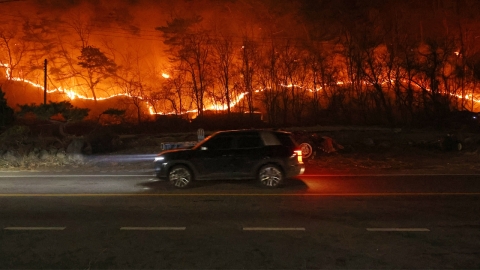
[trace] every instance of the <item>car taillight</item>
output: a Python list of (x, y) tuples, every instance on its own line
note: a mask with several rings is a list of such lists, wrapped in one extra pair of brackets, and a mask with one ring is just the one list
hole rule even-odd
[(303, 163), (303, 155), (301, 150), (294, 150), (295, 155), (296, 154), (298, 162), (301, 163)]

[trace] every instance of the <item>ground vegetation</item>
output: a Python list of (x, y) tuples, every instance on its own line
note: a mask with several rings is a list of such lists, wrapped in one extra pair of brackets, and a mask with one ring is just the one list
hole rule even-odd
[[(293, 132), (298, 143), (310, 141), (308, 137), (328, 138), (334, 141), (333, 148), (326, 149), (321, 143), (314, 144), (314, 155), (306, 160), (307, 172), (343, 174), (422, 173), (460, 173), (475, 174), (480, 173), (480, 133), (461, 129), (446, 131), (432, 128), (414, 129), (384, 128), (369, 126), (316, 126), (314, 127), (287, 127), (281, 129)], [(145, 126), (118, 125), (102, 126), (95, 122), (80, 122), (70, 125), (66, 130), (71, 134), (77, 134), (65, 144), (60, 143), (53, 134), (56, 129), (45, 122), (26, 125), (15, 125), (0, 134), (0, 170), (52, 171), (135, 171), (152, 172), (152, 158), (169, 144), (195, 143), (198, 139), (196, 129), (179, 119), (171, 118), (169, 124), (175, 123), (179, 127), (183, 124), (185, 129), (180, 128), (175, 132), (171, 129), (162, 128), (168, 122), (150, 123)], [(206, 137), (215, 130), (205, 129)]]

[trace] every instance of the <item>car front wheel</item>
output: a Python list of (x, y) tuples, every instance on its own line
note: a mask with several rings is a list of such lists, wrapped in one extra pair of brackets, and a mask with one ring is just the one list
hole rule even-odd
[(193, 176), (190, 170), (186, 167), (182, 165), (180, 165), (173, 167), (170, 171), (168, 176), (170, 183), (171, 183), (177, 188), (186, 188), (191, 185), (192, 179), (193, 181)]
[(279, 167), (275, 165), (270, 164), (264, 166), (259, 170), (258, 175), (258, 179), (260, 184), (264, 187), (272, 188), (279, 187), (282, 183), (283, 185), (284, 177), (283, 173)]

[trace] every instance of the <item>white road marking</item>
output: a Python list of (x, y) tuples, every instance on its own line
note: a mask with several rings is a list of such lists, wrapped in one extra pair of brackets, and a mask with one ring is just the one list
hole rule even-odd
[(430, 230), (426, 228), (367, 228), (367, 231), (376, 232), (429, 232)]
[(21, 231), (19, 230), (32, 231), (49, 230), (65, 230), (66, 227), (5, 227), (4, 230), (14, 230)]
[(305, 231), (305, 228), (300, 228), (302, 227), (297, 228), (281, 227), (243, 227), (243, 230), (246, 231)]
[(186, 230), (186, 227), (121, 227), (120, 230), (140, 231), (158, 231), (175, 230)]

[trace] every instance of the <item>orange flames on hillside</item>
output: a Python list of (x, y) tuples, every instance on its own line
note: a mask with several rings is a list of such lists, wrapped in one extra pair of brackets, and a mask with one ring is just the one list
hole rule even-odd
[[(47, 93), (61, 93), (67, 95), (70, 100), (78, 99), (93, 100), (95, 99), (81, 94), (71, 89), (66, 89), (62, 87), (57, 87), (57, 88), (53, 90), (48, 90), (47, 88)], [(43, 86), (37, 83), (19, 77), (15, 77), (11, 76), (9, 65), (7, 64), (0, 63), (0, 67), (4, 67), (5, 69), (6, 78), (8, 78), (13, 81), (23, 82), (28, 84), (39, 89), (43, 89)], [(126, 94), (116, 94), (108, 97), (97, 97), (97, 100), (106, 100), (114, 97), (121, 96), (130, 96)]]
[[(50, 91), (47, 88), (47, 93), (58, 93), (65, 94), (70, 100), (79, 99), (90, 100), (94, 100), (94, 97), (89, 97), (85, 95), (80, 94), (76, 91), (71, 89), (66, 89), (62, 87), (58, 87)], [(13, 81), (23, 82), (28, 84), (43, 91), (43, 86), (37, 83), (18, 77), (12, 77), (10, 68), (8, 64), (0, 63), (0, 67), (4, 67), (6, 77)], [(310, 92), (317, 92), (323, 90), (321, 86), (315, 89), (307, 88), (301, 85), (291, 84), (286, 85), (284, 84), (279, 84), (283, 87), (290, 88), (294, 87), (297, 88), (304, 89)], [(204, 110), (213, 110), (217, 111), (222, 110), (227, 110), (228, 106), (225, 104), (211, 104), (213, 105), (206, 106)], [(153, 106), (147, 101), (145, 101), (148, 108), (148, 110), (151, 115), (162, 114), (162, 115), (175, 114), (174, 112), (164, 112), (160, 113), (155, 111)], [(107, 100), (116, 97), (133, 97), (132, 95), (125, 93), (118, 94), (112, 94), (107, 97), (97, 97), (97, 100)], [(480, 103), (480, 99), (475, 97), (472, 95), (468, 95), (462, 96), (458, 94), (450, 94), (458, 98), (463, 98), (476, 103)], [(241, 101), (248, 93), (244, 92), (236, 96), (230, 104), (230, 107), (233, 107)], [(166, 78), (166, 79), (170, 78), (169, 74), (165, 73), (162, 73), (162, 77)], [(197, 109), (185, 111), (184, 113), (196, 113)], [(339, 81), (335, 84), (340, 85), (344, 85), (344, 82)], [(261, 89), (253, 91), (257, 93), (264, 91), (264, 89)], [(142, 100), (144, 99), (141, 97), (136, 97)], [(426, 90), (430, 91), (429, 89)]]
[[(94, 100), (94, 98), (83, 95), (72, 89), (67, 89), (62, 87), (58, 87), (52, 90), (47, 89), (47, 94), (54, 93), (59, 93), (64, 94), (71, 100), (79, 99), (90, 100)], [(29, 80), (23, 78), (17, 77), (12, 77), (10, 68), (8, 64), (0, 63), (0, 67), (5, 67), (5, 76), (11, 80), (26, 83), (38, 89), (43, 91), (43, 86), (39, 84)], [(147, 101), (145, 101), (148, 108), (148, 110), (151, 115), (162, 114), (162, 115), (175, 114), (174, 112), (164, 112), (160, 113), (155, 111), (153, 106)], [(132, 95), (125, 93), (118, 94), (112, 94), (107, 97), (97, 97), (97, 100), (106, 100), (117, 97), (133, 97)], [(206, 110), (227, 110), (228, 106), (225, 104), (222, 105), (215, 104), (205, 107)], [(230, 107), (234, 106), (240, 101), (244, 98), (247, 93), (242, 93), (233, 99), (234, 100), (230, 103)], [(168, 79), (170, 76), (166, 73), (162, 73), (162, 77)], [(183, 113), (195, 113), (198, 111), (196, 110), (189, 110)], [(136, 97), (142, 100), (144, 99), (141, 97)]]

